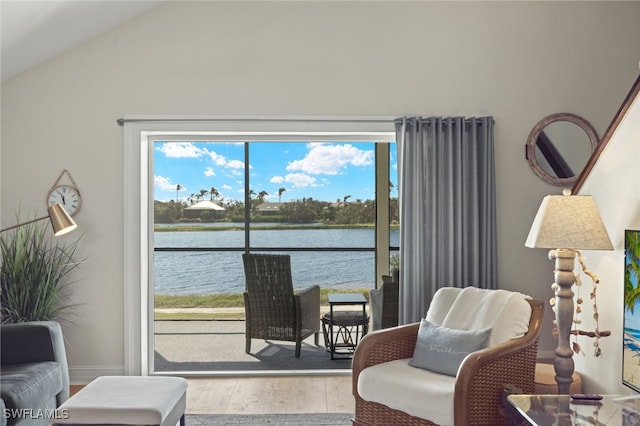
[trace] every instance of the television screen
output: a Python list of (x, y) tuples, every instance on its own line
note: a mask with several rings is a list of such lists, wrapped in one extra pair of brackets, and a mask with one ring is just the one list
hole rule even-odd
[(640, 288), (638, 285), (638, 280), (640, 276), (640, 230), (625, 230), (624, 308), (623, 360), (622, 383), (639, 393), (640, 391)]

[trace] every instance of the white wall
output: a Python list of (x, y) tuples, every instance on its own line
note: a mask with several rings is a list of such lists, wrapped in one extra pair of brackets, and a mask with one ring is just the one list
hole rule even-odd
[[(593, 251), (585, 252), (586, 264), (600, 279), (597, 294), (601, 330), (612, 330), (612, 336), (601, 339), (603, 358), (593, 358), (592, 338), (581, 338), (581, 345), (589, 355), (584, 357), (575, 355), (576, 370), (581, 374), (584, 385), (590, 392), (611, 393), (633, 393), (621, 384), (622, 358), (623, 302), (624, 278), (624, 229), (640, 229), (640, 191), (637, 166), (640, 160), (640, 96), (634, 103), (580, 190), (580, 194), (589, 194), (594, 197), (614, 246), (614, 251)], [(586, 328), (594, 328), (588, 301), (585, 314), (582, 318)], [(587, 296), (592, 284), (587, 280), (584, 284)]]
[[(530, 129), (545, 115), (566, 110), (586, 117), (602, 134), (636, 76), (640, 47), (640, 2), (397, 2), (171, 2), (1, 84), (1, 218), (7, 223), (18, 206), (44, 208), (45, 193), (63, 168), (69, 169), (84, 194), (83, 211), (76, 217), (84, 234), (81, 251), (89, 258), (82, 268), (77, 297), (81, 303), (75, 325), (64, 326), (69, 345), (72, 379), (82, 382), (98, 374), (121, 373), (123, 365), (123, 266), (123, 163), (122, 130), (115, 121), (126, 114), (198, 115), (203, 114), (371, 115), (436, 114), (494, 115), (495, 121), (499, 236), (499, 287), (525, 292), (546, 301), (551, 295), (552, 267), (543, 250), (527, 249), (523, 244), (542, 196), (561, 191), (537, 178), (528, 167), (523, 149)], [(556, 345), (550, 335), (548, 318), (541, 349), (548, 352)]]

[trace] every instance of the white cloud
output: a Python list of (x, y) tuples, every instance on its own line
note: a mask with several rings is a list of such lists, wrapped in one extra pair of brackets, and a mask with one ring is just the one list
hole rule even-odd
[(207, 167), (204, 172), (204, 175), (208, 177), (215, 176), (216, 176), (215, 172), (212, 167)]
[(230, 160), (225, 156), (217, 153), (213, 151), (207, 151), (209, 158), (213, 161), (215, 165), (227, 168), (236, 169), (244, 169), (244, 162), (239, 160)]
[(208, 152), (206, 150), (198, 147), (189, 142), (181, 142), (175, 143), (163, 143), (157, 150), (163, 153), (168, 157), (173, 158), (197, 158), (203, 156)]
[(269, 181), (272, 183), (280, 183), (284, 182), (284, 177), (280, 176), (273, 176)]
[[(162, 190), (167, 191), (175, 191), (176, 189), (177, 184), (172, 183), (170, 179), (170, 178), (165, 177), (156, 175), (155, 177), (154, 175), (154, 182), (157, 187)], [(186, 190), (188, 189), (183, 187), (182, 190)]]
[(340, 145), (333, 145), (321, 143), (309, 144), (310, 150), (304, 159), (292, 161), (285, 168), (290, 171), (294, 171), (299, 170), (311, 174), (322, 174), (335, 175), (339, 174), (350, 165), (355, 166), (368, 166), (373, 164), (374, 154), (371, 150), (367, 151), (359, 149), (350, 144)]
[(223, 183), (222, 188), (226, 190), (230, 190), (233, 188), (230, 185), (224, 184)]
[(224, 165), (227, 167), (235, 169), (244, 169), (244, 162), (239, 160), (230, 160)]
[[(206, 148), (201, 148), (190, 142), (172, 142), (168, 143), (164, 143), (157, 149), (168, 157), (173, 158), (198, 158), (208, 156), (211, 161), (217, 166), (234, 170), (244, 170), (244, 162), (240, 160), (231, 160), (226, 157), (227, 156), (221, 155), (214, 151), (210, 151)], [(205, 175), (210, 176), (215, 176), (214, 169), (210, 167), (205, 171)]]
[(294, 174), (289, 174), (285, 176), (285, 181), (292, 184), (294, 188), (299, 188), (312, 186), (320, 186), (316, 182), (315, 178), (306, 174), (298, 173), (292, 173)]
[(219, 166), (224, 166), (226, 165), (228, 161), (226, 157), (215, 152), (208, 151), (208, 154), (210, 158), (214, 163), (215, 164)]

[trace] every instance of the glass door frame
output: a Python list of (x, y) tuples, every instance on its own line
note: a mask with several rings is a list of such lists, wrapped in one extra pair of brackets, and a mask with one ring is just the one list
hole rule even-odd
[[(150, 297), (150, 274), (153, 252), (153, 201), (151, 196), (153, 188), (152, 152), (154, 140), (181, 140), (198, 138), (198, 140), (239, 141), (255, 140), (268, 141), (286, 141), (383, 142), (395, 141), (393, 119), (384, 117), (354, 118), (318, 118), (292, 117), (286, 118), (250, 117), (193, 117), (189, 118), (143, 117), (125, 117), (121, 122), (124, 127), (124, 195), (123, 218), (124, 245), (123, 249), (124, 313), (124, 374), (129, 375), (148, 375), (153, 373), (153, 301)], [(376, 262), (376, 276), (379, 276), (383, 262)], [(384, 176), (385, 182), (383, 188), (388, 188), (388, 173)], [(388, 241), (387, 246), (386, 267), (388, 272)], [(386, 163), (388, 169), (388, 153)]]

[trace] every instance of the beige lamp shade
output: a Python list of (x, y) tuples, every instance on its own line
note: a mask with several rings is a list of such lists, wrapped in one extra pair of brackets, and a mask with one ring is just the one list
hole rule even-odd
[(48, 207), (48, 211), (50, 220), (53, 230), (54, 235), (57, 236), (63, 235), (72, 231), (77, 228), (77, 225), (63, 207), (59, 204), (54, 204)]
[(535, 248), (594, 250), (612, 250), (613, 246), (594, 201), (591, 196), (566, 195), (549, 195), (544, 198), (534, 220), (524, 246)]

